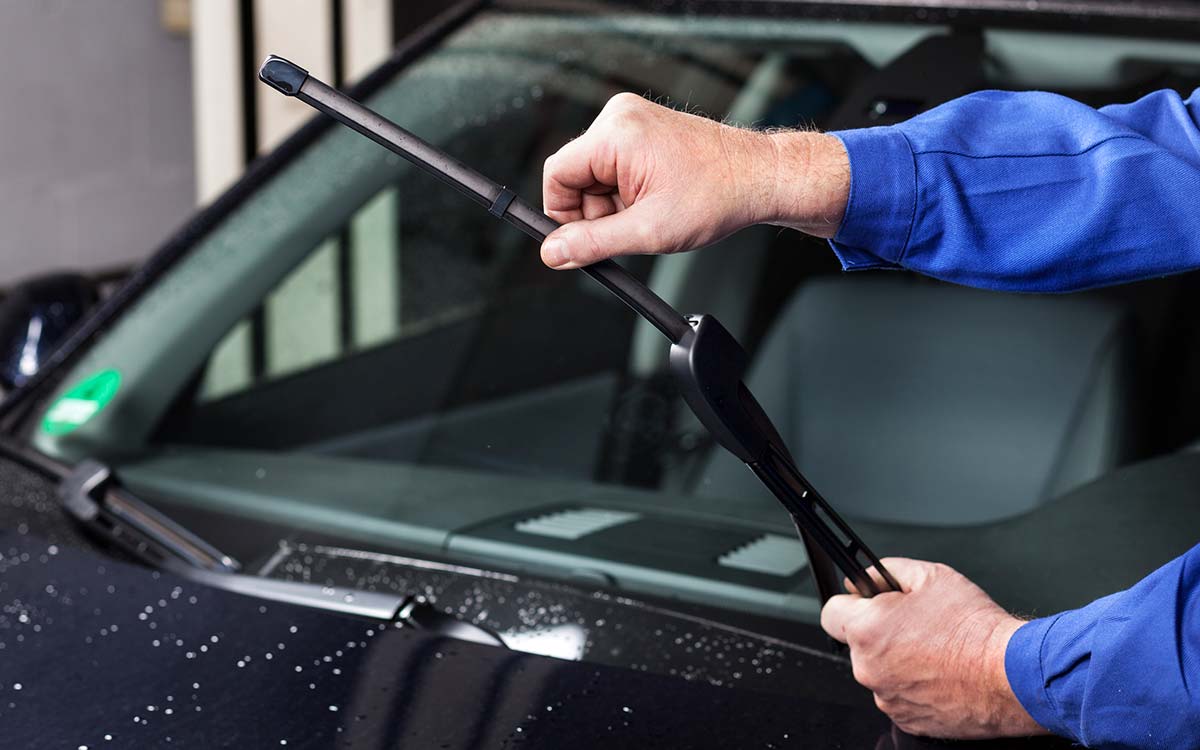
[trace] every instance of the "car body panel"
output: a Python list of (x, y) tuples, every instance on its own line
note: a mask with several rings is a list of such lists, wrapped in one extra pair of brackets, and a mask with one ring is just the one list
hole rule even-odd
[(796, 737), (835, 737), (848, 748), (868, 744), (887, 727), (882, 717), (844, 706), (817, 704), (801, 709), (806, 700), (680, 681), (659, 675), (533, 656), (231, 594), (9, 533), (0, 542), (7, 549), (8, 595), (19, 613), (5, 636), (5, 741), (12, 746), (109, 746), (144, 747), (169, 744), (241, 747), (356, 745), (460, 748), (514, 745), (601, 747), (620, 741), (638, 746), (762, 746)]
[[(584, 622), (595, 631), (590, 649), (609, 651), (609, 663), (579, 662), (466, 643), (410, 629), (228, 593), (80, 549), (83, 538), (58, 515), (51, 484), (6, 461), (0, 471), (14, 500), (3, 505), (0, 568), (4, 675), (0, 682), (0, 708), (8, 746), (133, 747), (326, 747), (614, 747), (924, 747), (925, 742), (899, 734), (853, 682), (845, 660), (730, 628), (713, 635), (711, 626), (626, 600), (606, 599), (521, 581), (512, 576), (443, 570), (432, 578), (393, 558), (347, 556), (346, 551), (299, 547), (277, 561), (278, 578), (321, 581), (332, 575), (369, 588), (418, 585), (446, 610), (469, 615), (492, 609), (491, 624), (511, 623), (528, 633)], [(1054, 747), (1057, 740), (1012, 740), (996, 747)], [(619, 626), (606, 631), (598, 612)], [(410, 580), (396, 571), (408, 567)]]

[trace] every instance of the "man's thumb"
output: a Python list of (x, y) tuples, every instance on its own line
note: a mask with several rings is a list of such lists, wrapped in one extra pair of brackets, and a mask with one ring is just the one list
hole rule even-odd
[(574, 221), (564, 225), (549, 235), (541, 246), (541, 258), (547, 266), (559, 270), (578, 268), (610, 257), (634, 254), (650, 254), (660, 252), (664, 249), (655, 244), (656, 232), (653, 225), (653, 217), (639, 207), (634, 207), (599, 219)]

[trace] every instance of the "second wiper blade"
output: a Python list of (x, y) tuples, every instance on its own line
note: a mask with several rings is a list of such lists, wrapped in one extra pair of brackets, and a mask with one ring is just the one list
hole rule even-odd
[[(902, 588), (866, 545), (800, 473), (779, 434), (742, 380), (749, 359), (738, 343), (713, 316), (684, 316), (612, 260), (604, 260), (581, 269), (637, 312), (671, 341), (670, 368), (690, 408), (722, 446), (746, 463), (791, 515), (804, 542), (822, 601), (841, 589), (840, 570), (864, 596)], [(458, 190), (502, 220), (540, 242), (560, 225), (515, 194), (382, 116), (308, 74), (306, 70), (285, 59), (270, 55), (260, 68), (261, 80), (285, 95), (295, 97), (372, 140)], [(874, 566), (885, 585), (879, 586), (867, 570)]]
[(93, 534), (123, 549), (135, 558), (155, 567), (175, 572), (205, 571), (220, 574), (232, 574), (240, 570), (240, 564), (179, 524), (118, 487), (111, 469), (105, 464), (90, 459), (82, 461), (60, 480), (59, 495), (63, 509)]
[(192, 581), (230, 592), (283, 603), (400, 624), (452, 638), (508, 648), (502, 638), (492, 631), (436, 609), (424, 597), (276, 579), (241, 573), (241, 564), (123, 488), (109, 465), (87, 458), (60, 478), (58, 492), (62, 509), (99, 541), (111, 544), (155, 570), (163, 570)]

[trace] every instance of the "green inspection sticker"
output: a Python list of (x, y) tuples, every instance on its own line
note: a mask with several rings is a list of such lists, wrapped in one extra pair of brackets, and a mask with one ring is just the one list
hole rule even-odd
[(120, 373), (115, 370), (107, 369), (98, 372), (80, 382), (55, 401), (46, 413), (41, 427), (45, 433), (53, 435), (67, 434), (81, 426), (102, 410), (112, 399), (118, 391), (121, 380)]

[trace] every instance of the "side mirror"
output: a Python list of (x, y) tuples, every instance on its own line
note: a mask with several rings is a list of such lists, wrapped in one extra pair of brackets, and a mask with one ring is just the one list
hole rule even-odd
[(38, 370), (71, 329), (95, 306), (99, 298), (95, 285), (81, 274), (59, 273), (29, 279), (10, 288), (0, 301), (0, 387), (8, 391), (23, 384)]

